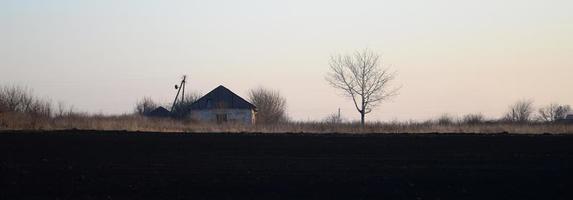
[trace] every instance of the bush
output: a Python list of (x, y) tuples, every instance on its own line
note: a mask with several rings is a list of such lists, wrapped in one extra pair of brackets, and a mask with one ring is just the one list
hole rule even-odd
[(4, 86), (0, 88), (0, 112), (10, 112), (28, 114), (33, 116), (46, 117), (50, 117), (52, 113), (51, 102), (48, 100), (40, 99), (37, 97), (33, 96), (31, 90), (23, 87), (15, 86)]
[(137, 102), (136, 105), (135, 109), (135, 113), (139, 115), (145, 116), (147, 115), (157, 108), (159, 106), (149, 97), (144, 97), (144, 98)]
[(525, 123), (530, 121), (533, 113), (533, 101), (529, 100), (521, 100), (509, 106), (509, 108), (507, 112), (503, 118), (504, 121), (520, 123)]
[(436, 121), (437, 124), (440, 125), (450, 125), (454, 123), (454, 119), (451, 115), (447, 114), (442, 114)]
[(0, 113), (3, 113), (8, 112), (8, 108), (6, 104), (5, 103), (1, 98), (0, 100)]
[(323, 120), (324, 122), (325, 123), (335, 125), (343, 123), (344, 119), (343, 121), (342, 116), (338, 113), (333, 113), (329, 115)]
[(198, 99), (202, 97), (201, 93), (194, 92), (186, 95), (183, 101), (178, 100), (176, 104), (174, 106), (171, 112), (172, 112), (173, 117), (178, 118), (183, 118), (187, 117), (190, 113), (190, 108), (191, 104), (195, 103)]
[(286, 115), (286, 99), (281, 96), (279, 92), (263, 88), (259, 88), (249, 91), (249, 99), (253, 105), (255, 105), (257, 109), (256, 120), (258, 124), (274, 124), (288, 121), (288, 117)]
[(474, 125), (483, 123), (485, 118), (482, 113), (479, 113), (475, 114), (469, 114), (465, 115), (462, 119), (462, 122), (463, 124)]
[(568, 105), (562, 105), (554, 103), (539, 109), (538, 112), (538, 116), (539, 120), (546, 122), (555, 122), (560, 120), (565, 119), (566, 115), (571, 111), (571, 107)]

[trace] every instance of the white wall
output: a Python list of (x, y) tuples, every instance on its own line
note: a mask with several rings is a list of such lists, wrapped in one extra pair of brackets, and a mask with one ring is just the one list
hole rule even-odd
[(217, 121), (217, 115), (222, 114), (226, 114), (228, 122), (233, 123), (255, 124), (255, 114), (253, 110), (247, 109), (213, 109), (211, 110), (195, 110), (191, 111), (190, 118), (197, 121), (201, 122), (216, 123)]

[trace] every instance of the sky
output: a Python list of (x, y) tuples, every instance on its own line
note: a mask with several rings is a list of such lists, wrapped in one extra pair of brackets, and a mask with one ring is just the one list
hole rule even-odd
[(344, 54), (367, 48), (381, 54), (383, 65), (398, 73), (393, 85), (402, 87), (399, 95), (382, 104), (366, 117), (370, 121), (416, 120), (432, 119), (446, 112), (455, 116), (471, 113), (481, 113), (491, 118), (500, 117), (511, 103), (524, 99), (534, 100), (536, 107), (552, 103), (573, 104), (573, 11), (573, 0), (483, 0), (479, 1), (443, 0), (366, 1), (306, 0), (279, 1), (263, 0), (224, 1), (220, 0), (199, 1), (101, 0), (0, 0), (0, 85), (21, 85), (32, 89), (36, 95), (73, 106), (78, 110), (95, 113), (116, 114), (131, 113), (137, 100), (147, 96), (166, 104), (172, 101), (177, 91), (173, 87), (185, 73), (189, 78), (187, 89), (205, 94), (219, 85), (224, 85), (243, 97), (247, 96), (249, 89), (263, 87), (279, 90), (287, 100), (289, 116), (295, 120), (320, 120), (340, 109), (344, 118), (357, 121), (360, 117), (352, 102), (324, 80), (329, 70), (328, 62), (331, 55)]

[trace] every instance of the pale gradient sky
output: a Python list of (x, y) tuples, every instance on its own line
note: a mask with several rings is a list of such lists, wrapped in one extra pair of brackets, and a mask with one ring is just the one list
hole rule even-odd
[(537, 106), (555, 102), (573, 105), (573, 0), (492, 0), (470, 1), (449, 0), (361, 1), (335, 1), (331, 0), (309, 1), (231, 0), (188, 1), (104, 0), (91, 1), (69, 0), (0, 0), (0, 85), (17, 84), (33, 88), (37, 95), (74, 105), (78, 110), (116, 114), (131, 112), (136, 101), (143, 96), (150, 96), (160, 102), (169, 103), (177, 92), (172, 87), (184, 73), (190, 76), (188, 88), (205, 93), (222, 84), (244, 97), (250, 88), (261, 86), (280, 90), (287, 99), (289, 116), (297, 120), (320, 120), (340, 107), (346, 118), (355, 120), (359, 118), (350, 100), (343, 97), (323, 79), (328, 70), (328, 59), (331, 54), (351, 52), (358, 49), (369, 48), (382, 54), (384, 64), (399, 72), (395, 83), (403, 87), (399, 96), (381, 106), (368, 116), (368, 120), (389, 120), (428, 119), (447, 112), (456, 115), (481, 112), (490, 117), (499, 117), (509, 104), (523, 98), (534, 99)]

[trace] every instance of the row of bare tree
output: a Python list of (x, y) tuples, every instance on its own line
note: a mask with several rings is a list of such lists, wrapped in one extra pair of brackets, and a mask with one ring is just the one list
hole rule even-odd
[(6, 86), (0, 86), (0, 113), (13, 113), (24, 114), (32, 117), (32, 119), (39, 118), (50, 118), (54, 117), (56, 118), (83, 115), (87, 117), (88, 113), (75, 111), (74, 106), (68, 106), (63, 102), (58, 102), (54, 108), (52, 100), (46, 98), (42, 98), (34, 95), (32, 90), (26, 87), (14, 85), (8, 85)]
[(39, 98), (33, 95), (31, 90), (27, 88), (18, 86), (2, 86), (0, 89), (0, 113), (7, 112), (23, 113), (28, 114), (33, 116), (44, 117), (50, 117), (52, 113), (51, 101), (45, 99)]
[[(368, 49), (356, 51), (352, 54), (342, 54), (331, 56), (329, 64), (330, 66), (330, 72), (326, 77), (327, 82), (333, 87), (340, 90), (347, 97), (351, 99), (361, 118), (361, 124), (364, 128), (365, 120), (365, 115), (373, 111), (382, 102), (398, 94), (400, 87), (391, 86), (392, 81), (396, 78), (395, 72), (391, 72), (389, 69), (382, 66), (380, 55)], [(508, 112), (503, 116), (502, 121), (509, 122), (526, 122), (533, 121), (554, 122), (562, 119), (572, 110), (569, 105), (552, 104), (541, 108), (537, 110), (537, 115), (534, 114), (533, 101), (524, 100), (511, 105)], [(479, 114), (465, 115), (463, 121), (470, 123), (474, 123), (485, 120), (483, 115)], [(327, 121), (332, 122), (341, 122), (340, 115), (333, 115), (328, 117)], [(441, 122), (451, 121), (451, 117), (445, 115), (436, 121)]]
[(502, 121), (523, 123), (533, 121), (552, 122), (556, 122), (564, 119), (568, 113), (570, 113), (572, 110), (570, 105), (565, 105), (554, 103), (537, 109), (537, 113), (535, 113), (535, 109), (532, 100), (521, 100), (510, 106), (507, 112), (502, 119)]
[(540, 108), (536, 110), (531, 100), (521, 100), (509, 106), (505, 114), (500, 119), (492, 119), (488, 120), (482, 113), (464, 115), (462, 118), (457, 118), (448, 114), (443, 114), (433, 121), (434, 123), (442, 125), (448, 125), (457, 123), (460, 124), (479, 124), (487, 122), (517, 123), (524, 123), (535, 122), (550, 123), (559, 122), (565, 119), (566, 116), (572, 111), (571, 106), (554, 103)]

